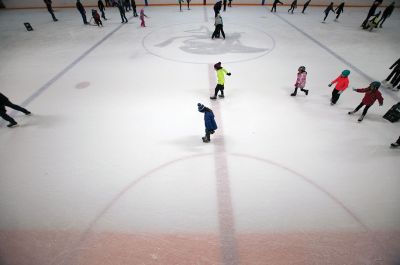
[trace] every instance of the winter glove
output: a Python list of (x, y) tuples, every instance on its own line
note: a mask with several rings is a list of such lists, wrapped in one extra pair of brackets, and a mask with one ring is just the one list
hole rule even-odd
[(328, 87), (331, 87), (332, 85), (332, 83), (328, 84)]
[(231, 73), (227, 73), (228, 76), (231, 76)]

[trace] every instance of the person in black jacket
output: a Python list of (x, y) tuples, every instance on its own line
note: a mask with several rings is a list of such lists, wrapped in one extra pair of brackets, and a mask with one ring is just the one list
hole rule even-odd
[(323, 22), (324, 24), (327, 17), (328, 16), (330, 11), (334, 12), (333, 6), (333, 2), (332, 1), (326, 9), (325, 8), (324, 14), (325, 12), (325, 16)]
[(17, 122), (11, 117), (6, 113), (6, 106), (18, 111), (22, 112), (26, 115), (30, 115), (32, 113), (26, 109), (21, 107), (17, 105), (12, 103), (8, 98), (1, 93), (0, 94), (0, 117), (9, 122), (10, 123), (6, 126), (10, 128), (17, 126)]
[(370, 17), (374, 16), (377, 8), (382, 2), (383, 1), (374, 1), (372, 5), (369, 10), (368, 14), (366, 18), (363, 22), (361, 26), (361, 27), (365, 28), (370, 18)]
[(213, 8), (215, 13), (215, 18), (220, 11), (221, 11), (222, 5), (222, 0), (218, 0), (220, 1), (216, 2)]
[(279, 3), (283, 5), (283, 3), (281, 1), (277, 0), (275, 0), (273, 3), (273, 5), (271, 9), (271, 12), (276, 12), (276, 7), (278, 3)]
[(53, 19), (54, 23), (55, 22), (59, 20), (55, 17), (51, 4), (52, 6), (52, 1), (50, 0), (44, 0), (45, 5), (46, 4), (48, 11), (51, 15)]
[(387, 6), (383, 12), (382, 16), (378, 22), (378, 24), (380, 23), (379, 27), (382, 28), (382, 25), (388, 17), (390, 17), (395, 7), (394, 4), (396, 3), (392, 2), (388, 7)]
[(343, 14), (343, 10), (344, 8), (345, 2), (343, 2), (333, 11), (335, 11), (337, 15), (335, 19), (336, 22), (339, 17), (342, 12)]
[(312, 0), (309, 0), (304, 4), (302, 12), (304, 15), (304, 12), (308, 6), (311, 1)]
[(105, 20), (107, 20), (106, 16), (105, 18), (105, 14), (104, 10), (105, 12), (105, 7), (102, 1), (103, 0), (98, 0), (98, 7), (101, 13), (101, 17)]
[(86, 16), (86, 12), (83, 6), (80, 1), (81, 0), (77, 0), (76, 5), (76, 6), (82, 17), (83, 21), (83, 22), (85, 25), (90, 24), (87, 21)]
[(297, 0), (294, 0), (291, 5), (290, 9), (287, 11), (290, 12), (290, 10), (293, 15), (294, 8), (295, 10), (297, 7)]

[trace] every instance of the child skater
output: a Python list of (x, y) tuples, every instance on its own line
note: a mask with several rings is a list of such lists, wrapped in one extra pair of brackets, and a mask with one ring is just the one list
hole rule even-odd
[(304, 14), (305, 11), (311, 1), (312, 0), (309, 0), (304, 4), (302, 12)]
[(298, 88), (300, 88), (307, 96), (308, 94), (308, 90), (304, 89), (306, 81), (307, 72), (305, 70), (305, 66), (300, 66), (298, 69), (297, 80), (296, 78), (295, 88), (294, 92), (290, 95), (292, 96), (296, 96)]
[(279, 2), (282, 6), (284, 4), (282, 2), (278, 0), (274, 0), (273, 5), (271, 9), (271, 12), (276, 12), (276, 7)]
[(344, 9), (345, 2), (343, 2), (333, 11), (335, 11), (337, 15), (335, 19), (335, 21), (337, 21), (341, 13), (343, 13), (343, 9)]
[(377, 81), (373, 81), (367, 88), (361, 88), (359, 89), (353, 88), (354, 91), (361, 93), (365, 93), (365, 95), (360, 104), (352, 111), (348, 112), (349, 115), (356, 113), (357, 111), (365, 105), (365, 107), (363, 111), (361, 116), (359, 117), (358, 122), (361, 122), (365, 116), (368, 110), (374, 103), (377, 99), (379, 101), (379, 105), (382, 106), (383, 104), (383, 100), (384, 100), (381, 94), (378, 90), (381, 84), (381, 83)]
[(99, 26), (100, 28), (100, 24), (103, 28), (102, 22), (100, 18), (100, 16), (96, 10), (94, 9), (92, 9), (92, 16), (94, 20), (98, 27)]
[(204, 113), (205, 129), (205, 135), (206, 136), (202, 137), (203, 142), (206, 143), (210, 142), (210, 134), (214, 134), (215, 130), (217, 129), (217, 125), (214, 118), (214, 114), (213, 114), (212, 110), (204, 106), (203, 104), (199, 103), (196, 105), (198, 106), (198, 110), (199, 112)]
[(333, 11), (331, 12), (335, 13), (333, 7), (333, 2), (331, 2), (329, 6), (325, 9), (324, 14), (325, 12), (325, 16), (324, 19), (322, 23), (325, 23), (325, 21), (327, 17), (328, 16), (330, 11)]
[[(224, 98), (224, 88), (225, 76), (223, 75), (227, 74), (229, 76), (232, 74), (229, 72), (221, 66), (221, 62), (219, 62), (213, 66), (217, 73), (217, 84), (215, 88), (215, 92), (213, 97), (211, 97), (209, 98), (214, 100), (217, 99), (217, 95), (222, 98)], [(221, 95), (218, 95), (218, 92), (221, 91)]]
[(144, 14), (144, 9), (141, 9), (140, 13), (141, 27), (145, 27), (145, 24), (144, 17), (148, 17)]
[(287, 11), (290, 12), (290, 10), (293, 15), (294, 8), (295, 10), (297, 7), (297, 0), (294, 0), (291, 5), (290, 9)]
[(331, 82), (328, 86), (331, 87), (333, 83), (334, 85), (336, 82), (336, 85), (332, 92), (331, 102), (331, 106), (332, 105), (336, 104), (340, 96), (347, 88), (349, 84), (349, 80), (348, 77), (350, 73), (350, 71), (349, 70), (345, 70), (343, 71), (342, 71), (341, 75)]
[(32, 113), (26, 109), (19, 106), (13, 103), (5, 96), (1, 93), (0, 94), (0, 117), (9, 122), (10, 123), (6, 126), (10, 128), (17, 126), (18, 124), (15, 120), (6, 113), (6, 106), (15, 110), (22, 112), (26, 115), (30, 115)]
[(369, 29), (369, 31), (372, 31), (373, 29), (378, 27), (379, 19), (379, 17), (381, 13), (381, 11), (378, 12), (378, 13), (372, 16), (369, 22), (367, 22), (367, 24), (362, 28), (365, 29)]

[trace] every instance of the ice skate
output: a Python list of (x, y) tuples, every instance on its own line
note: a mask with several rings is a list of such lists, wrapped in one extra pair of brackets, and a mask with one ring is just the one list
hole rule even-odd
[(358, 122), (362, 122), (364, 117), (364, 115), (361, 115), (358, 120)]
[(351, 115), (355, 113), (355, 111), (352, 111), (348, 112), (349, 115)]
[(202, 137), (203, 142), (206, 143), (207, 143), (211, 141), (206, 138), (206, 137)]
[[(330, 102), (330, 106), (331, 104), (332, 106), (336, 104), (334, 102)], [(350, 114), (350, 113), (351, 112), (347, 113)]]
[(394, 148), (396, 148), (400, 146), (400, 144), (396, 142), (395, 143), (391, 143), (391, 147)]
[(289, 94), (292, 96), (296, 96), (296, 93), (291, 93), (293, 94)]
[(12, 128), (18, 126), (18, 123), (16, 122), (10, 122), (7, 126), (7, 127)]
[(210, 97), (210, 99), (214, 100), (217, 99), (215, 95), (214, 97)]
[(224, 98), (224, 95), (218, 95), (218, 97), (223, 98)]
[(24, 113), (25, 115), (30, 116), (33, 114), (29, 111), (28, 111)]

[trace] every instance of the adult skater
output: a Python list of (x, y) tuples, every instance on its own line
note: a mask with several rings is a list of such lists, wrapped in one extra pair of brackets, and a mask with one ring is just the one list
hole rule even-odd
[(103, 28), (102, 20), (101, 22), (100, 16), (96, 10), (94, 9), (92, 9), (92, 16), (94, 20), (95, 24), (96, 23), (98, 27), (102, 26)]
[(218, 128), (214, 118), (214, 114), (213, 114), (212, 110), (204, 106), (203, 104), (199, 103), (196, 105), (198, 106), (198, 110), (199, 112), (204, 113), (205, 131), (205, 135), (206, 136), (202, 137), (203, 142), (207, 143), (210, 142), (210, 134), (214, 134), (215, 130)]
[(124, 0), (124, 2), (125, 12), (129, 12), (131, 10), (130, 1), (131, 0)]
[(374, 1), (371, 7), (370, 8), (366, 18), (361, 25), (361, 27), (365, 28), (371, 16), (374, 16), (377, 8), (382, 2), (380, 1)]
[(190, 1), (192, 0), (186, 0), (187, 2), (187, 9), (190, 10)]
[(273, 5), (271, 9), (271, 12), (276, 12), (276, 7), (278, 3), (282, 5), (284, 4), (282, 2), (278, 0), (274, 0)]
[(349, 80), (348, 77), (350, 73), (350, 71), (349, 70), (345, 70), (343, 71), (342, 71), (341, 75), (331, 82), (328, 86), (330, 87), (334, 84), (336, 84), (335, 87), (332, 92), (331, 102), (331, 106), (332, 105), (336, 104), (339, 99), (340, 95), (346, 90), (349, 84)]
[(105, 20), (107, 20), (106, 16), (105, 18), (105, 14), (104, 10), (105, 12), (105, 7), (102, 1), (103, 0), (98, 0), (98, 7), (102, 15), (100, 16)]
[(232, 0), (228, 0), (228, 7), (232, 7)]
[(85, 25), (90, 24), (87, 21), (86, 16), (86, 12), (83, 6), (80, 1), (81, 0), (77, 0), (76, 5), (76, 7), (81, 15), (83, 20), (83, 22)]
[(227, 1), (228, 0), (223, 0), (223, 11), (225, 12), (226, 11)]
[(222, 0), (220, 0), (216, 2), (213, 8), (214, 9), (215, 17), (220, 13), (222, 6)]
[[(217, 74), (217, 84), (215, 88), (215, 92), (213, 97), (211, 97), (209, 98), (214, 100), (217, 99), (217, 95), (222, 98), (224, 98), (224, 90), (225, 74), (227, 74), (229, 76), (232, 74), (229, 72), (221, 66), (221, 62), (219, 62), (214, 65), (214, 69), (216, 70)], [(218, 92), (221, 91), (221, 95), (218, 95)]]
[(128, 23), (128, 21), (125, 15), (125, 9), (122, 3), (123, 2), (117, 2), (116, 4), (120, 13), (121, 18), (122, 22), (120, 23)]
[(298, 88), (300, 88), (307, 96), (309, 91), (305, 89), (304, 89), (306, 82), (307, 72), (304, 70), (306, 70), (305, 66), (300, 66), (298, 69), (297, 77), (295, 85), (295, 89), (291, 96), (296, 96)]
[(400, 135), (396, 142), (392, 143), (391, 142), (391, 147), (394, 148), (396, 148), (400, 146)]
[(135, 0), (131, 0), (131, 4), (133, 12), (133, 16), (136, 17), (138, 16), (136, 8), (136, 5)]
[(382, 28), (382, 25), (388, 17), (390, 17), (395, 7), (394, 4), (396, 3), (392, 2), (389, 6), (387, 6), (383, 12), (381, 19), (378, 21), (378, 25), (380, 23), (379, 27)]
[[(397, 78), (398, 79), (400, 76), (400, 58), (388, 69), (393, 69), (392, 71), (385, 80), (382, 81), (382, 84), (391, 89), (392, 89), (396, 86), (394, 85)], [(389, 84), (387, 83), (390, 82)]]
[(223, 28), (223, 22), (222, 18), (220, 14), (217, 14), (217, 17), (215, 17), (215, 29), (212, 35), (212, 39), (216, 38), (220, 38), (219, 37), (221, 33), (222, 35), (225, 40), (225, 34)]
[(59, 20), (55, 17), (54, 13), (54, 10), (52, 8), (52, 1), (50, 0), (44, 0), (44, 2), (46, 5), (48, 11), (51, 15), (54, 22), (58, 21)]
[(379, 90), (378, 90), (381, 84), (381, 83), (377, 81), (373, 81), (367, 88), (361, 88), (359, 89), (353, 88), (354, 91), (361, 93), (365, 93), (365, 95), (360, 104), (352, 111), (348, 112), (349, 115), (356, 113), (357, 111), (365, 105), (365, 107), (363, 111), (361, 116), (359, 117), (358, 122), (361, 122), (365, 116), (368, 110), (374, 103), (377, 99), (379, 101), (379, 105), (382, 106), (383, 104), (383, 100), (384, 100)]
[(180, 11), (181, 13), (182, 11), (182, 3), (185, 1), (183, 0), (178, 0)]
[(326, 9), (325, 8), (324, 14), (325, 12), (325, 16), (323, 22), (324, 24), (325, 22), (325, 21), (328, 16), (330, 11), (333, 11), (331, 12), (335, 13), (333, 7), (333, 3), (332, 1)]
[(312, 0), (309, 0), (304, 4), (302, 12), (304, 14), (305, 11), (311, 1)]
[(287, 11), (290, 12), (290, 10), (293, 15), (294, 8), (295, 10), (297, 7), (297, 0), (294, 0), (291, 5), (290, 9)]
[(343, 9), (344, 9), (345, 2), (343, 2), (333, 11), (335, 11), (337, 15), (335, 19), (335, 21), (337, 21), (341, 13), (343, 13)]
[(32, 113), (26, 109), (19, 106), (13, 103), (5, 96), (1, 93), (0, 94), (0, 117), (9, 122), (10, 123), (6, 126), (10, 128), (17, 126), (15, 125), (19, 124), (11, 117), (6, 113), (6, 108), (4, 107), (8, 107), (18, 111), (22, 112), (26, 115), (30, 115)]

